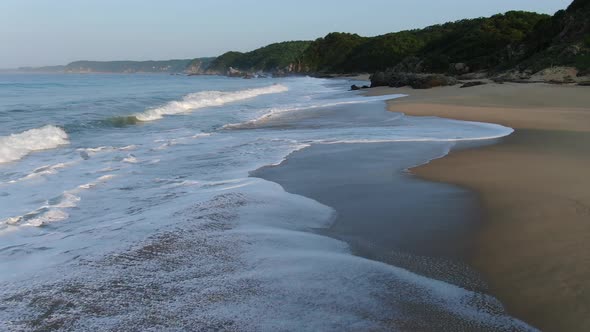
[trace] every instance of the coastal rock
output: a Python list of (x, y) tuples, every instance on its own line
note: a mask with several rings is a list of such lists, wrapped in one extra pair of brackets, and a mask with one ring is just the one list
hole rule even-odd
[(456, 75), (458, 75), (465, 74), (470, 72), (470, 68), (467, 64), (463, 63), (454, 63), (452, 64), (451, 64), (449, 69), (449, 73)]
[(509, 82), (513, 82), (520, 83), (518, 82), (526, 83), (530, 83), (529, 81), (531, 77), (532, 73), (529, 71), (524, 71), (512, 70), (500, 74), (492, 78), (493, 81), (497, 83)]
[(226, 74), (230, 77), (240, 77), (244, 76), (244, 73), (243, 73), (239, 70), (232, 67), (229, 67)]
[(542, 81), (551, 83), (556, 84), (562, 84), (575, 83), (575, 79), (578, 75), (577, 69), (572, 67), (555, 67), (542, 70), (536, 73), (531, 76), (531, 80), (536, 81)]
[(371, 87), (367, 85), (364, 85), (360, 87), (355, 84), (351, 86), (351, 91), (355, 91), (363, 89), (367, 89)]
[(388, 83), (386, 79), (385, 74), (384, 72), (377, 72), (372, 75), (369, 78), (371, 82), (371, 87), (386, 86), (388, 86)]
[(427, 89), (440, 86), (454, 85), (458, 83), (457, 79), (440, 74), (422, 74), (388, 71), (386, 72), (378, 72), (371, 76), (371, 87), (383, 86), (396, 87), (396, 88), (400, 87), (409, 86), (415, 89)]
[(463, 84), (460, 88), (467, 88), (476, 86), (488, 84), (486, 82), (480, 81), (471, 81), (473, 82), (468, 82)]
[(428, 89), (436, 87), (456, 85), (458, 82), (456, 78), (438, 74), (432, 75), (419, 75), (412, 79), (409, 85), (415, 89)]
[(489, 74), (486, 72), (472, 72), (474, 73), (469, 73), (457, 76), (457, 79), (462, 80), (479, 80), (488, 78)]
[(214, 59), (215, 58), (197, 58), (192, 60), (186, 68), (184, 72), (188, 75), (191, 76), (202, 75), (206, 75), (210, 74), (208, 68)]

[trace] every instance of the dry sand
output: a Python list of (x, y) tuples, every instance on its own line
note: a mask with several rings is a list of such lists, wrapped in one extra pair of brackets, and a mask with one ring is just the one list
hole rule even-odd
[(545, 331), (590, 331), (590, 87), (560, 86), (541, 84), (490, 84), (470, 88), (447, 87), (428, 90), (377, 88), (371, 90), (369, 94), (404, 93), (411, 96), (389, 102), (390, 110), (416, 116), (437, 116), (465, 120), (498, 123), (515, 128), (515, 133), (496, 145), (475, 149), (453, 152), (448, 156), (412, 170), (419, 176), (429, 180), (450, 183), (472, 189), (479, 193), (485, 212), (485, 222), (469, 262), (483, 274), (489, 283), (493, 294), (501, 300), (512, 314)]

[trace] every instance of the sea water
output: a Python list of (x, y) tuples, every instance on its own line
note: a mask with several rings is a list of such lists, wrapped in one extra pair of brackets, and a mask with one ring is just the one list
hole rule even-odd
[(453, 321), (456, 327), (495, 330), (530, 330), (529, 326), (505, 314), (500, 304), (493, 298), (392, 266), (354, 256), (346, 243), (320, 235), (315, 230), (330, 227), (336, 211), (313, 200), (286, 192), (277, 184), (248, 176), (255, 168), (282, 163), (288, 154), (314, 144), (390, 142), (432, 142), (433, 146), (424, 157), (424, 162), (445, 155), (456, 142), (497, 138), (510, 134), (512, 129), (497, 125), (428, 118), (415, 118), (385, 111), (385, 100), (404, 96), (365, 97), (345, 89), (351, 82), (310, 78), (252, 79), (150, 75), (101, 75), (1, 74), (0, 79), (0, 291), (0, 330), (227, 330), (244, 331), (392, 330), (419, 326), (428, 331), (436, 321)]

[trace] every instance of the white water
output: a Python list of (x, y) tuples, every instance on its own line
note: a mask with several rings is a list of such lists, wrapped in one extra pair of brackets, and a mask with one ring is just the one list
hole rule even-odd
[[(300, 78), (271, 81), (166, 77), (156, 76), (138, 83), (126, 77), (88, 76), (95, 99), (66, 112), (15, 112), (20, 125), (29, 122), (34, 129), (41, 120), (77, 129), (68, 132), (70, 144), (35, 153), (0, 168), (0, 277), (0, 330), (31, 329), (31, 320), (42, 330), (57, 326), (65, 330), (229, 330), (248, 331), (389, 330), (411, 325), (422, 331), (444, 323), (466, 330), (532, 330), (525, 324), (507, 315), (494, 298), (391, 266), (352, 255), (346, 243), (313, 232), (332, 225), (335, 210), (307, 198), (287, 193), (277, 184), (248, 176), (249, 172), (262, 166), (280, 163), (289, 153), (313, 144), (347, 142), (399, 142), (391, 145), (427, 141), (433, 145), (424, 154), (424, 162), (447, 152), (455, 141), (485, 139), (507, 135), (513, 130), (502, 126), (427, 118), (413, 118), (385, 111), (383, 100), (392, 97), (365, 98), (344, 90), (349, 83)], [(106, 127), (68, 122), (76, 115), (80, 118), (100, 119), (131, 114), (148, 123), (124, 127)], [(152, 101), (153, 94), (169, 85), (183, 91), (159, 95), (163, 100)], [(149, 98), (135, 107), (131, 101), (146, 90)], [(64, 99), (70, 89), (54, 91)], [(56, 109), (68, 107), (58, 99)], [(113, 113), (120, 103), (130, 105)]]
[(200, 92), (187, 95), (180, 101), (172, 101), (163, 106), (151, 109), (135, 115), (136, 118), (141, 121), (148, 121), (159, 120), (164, 116), (184, 113), (207, 107), (220, 106), (225, 104), (257, 97), (262, 95), (280, 93), (288, 91), (287, 87), (278, 84), (262, 88), (250, 89), (234, 92), (210, 91)]
[(58, 127), (51, 125), (47, 125), (40, 128), (31, 129), (23, 132), (9, 135), (10, 136), (0, 137), (0, 163), (4, 163), (18, 160), (32, 152), (37, 151), (56, 148), (69, 143), (68, 136), (64, 130)]

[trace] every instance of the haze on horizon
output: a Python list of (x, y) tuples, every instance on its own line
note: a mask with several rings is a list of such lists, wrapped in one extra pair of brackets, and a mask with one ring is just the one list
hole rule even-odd
[(152, 60), (185, 59), (208, 56), (217, 56), (229, 50), (248, 51), (275, 42), (291, 40), (312, 40), (334, 31), (357, 33), (364, 36), (372, 36), (467, 18), (487, 16), (512, 10), (524, 10), (550, 14), (567, 7), (572, 0), (498, 0), (494, 1), (452, 0), (445, 1), (435, 0), (366, 0), (362, 2), (346, 0), (304, 0), (287, 2), (275, 0), (202, 0), (198, 1), (182, 0), (157, 1), (141, 0), (91, 0), (87, 1), (67, 0), (3, 0), (0, 4), (0, 68), (14, 68), (24, 66), (61, 65), (77, 60)]

